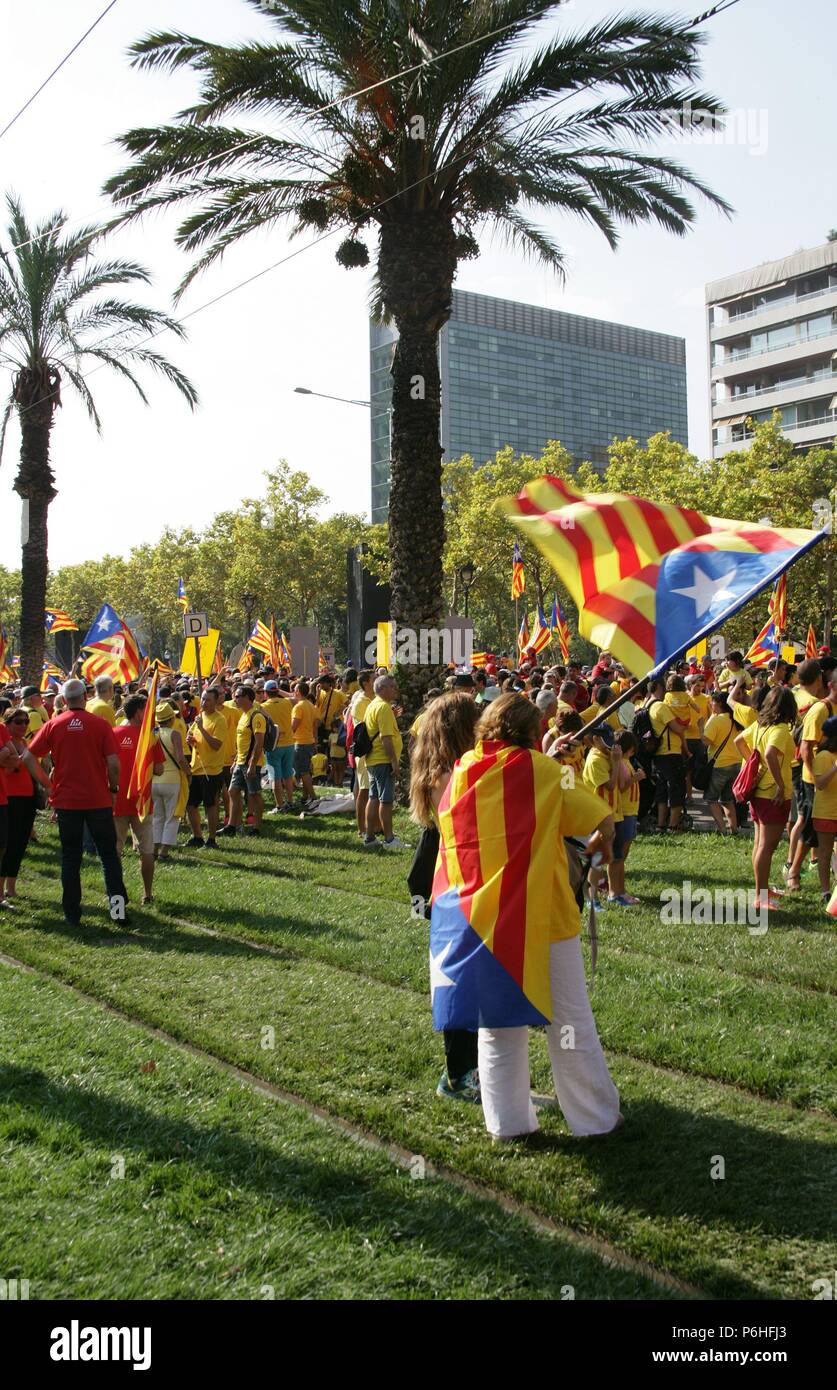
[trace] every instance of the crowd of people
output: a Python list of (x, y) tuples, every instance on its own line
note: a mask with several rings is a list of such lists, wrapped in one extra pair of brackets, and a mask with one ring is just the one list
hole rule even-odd
[[(142, 904), (153, 903), (155, 870), (184, 844), (191, 849), (213, 851), (223, 837), (260, 837), (265, 815), (314, 814), (325, 783), (351, 797), (358, 848), (365, 851), (410, 849), (394, 830), (394, 808), (407, 775), (412, 819), (422, 830), (408, 877), (411, 897), (431, 916), (434, 877), (458, 796), (468, 796), (502, 753), (532, 761), (532, 776), (546, 787), (554, 810), (544, 925), (550, 944), (544, 984), (554, 1004), (547, 1035), (558, 1101), (574, 1134), (608, 1134), (621, 1124), (618, 1098), (603, 1057), (587, 995), (579, 945), (582, 911), (630, 910), (640, 902), (625, 884), (629, 853), (638, 833), (674, 838), (689, 830), (701, 794), (718, 835), (739, 836), (752, 821), (755, 906), (770, 913), (781, 911), (800, 888), (806, 861), (816, 870), (824, 902), (832, 897), (832, 858), (837, 830), (837, 660), (825, 649), (795, 668), (778, 659), (754, 669), (734, 650), (721, 662), (679, 662), (666, 674), (638, 685), (604, 650), (593, 666), (533, 664), (451, 672), (426, 693), (422, 709), (406, 726), (397, 677), (384, 667), (294, 680), (286, 671), (222, 672), (201, 683), (183, 676), (158, 686), (154, 721), (152, 809), (141, 817), (130, 783), (149, 693), (146, 680), (124, 689), (104, 676), (91, 685), (73, 676), (58, 690), (7, 686), (0, 694), (0, 908), (15, 911), (19, 877), (40, 809), (57, 823), (61, 849), (62, 908), (67, 924), (82, 922), (81, 866), (85, 852), (98, 855), (113, 919), (129, 920), (123, 854), (131, 843), (139, 859)], [(445, 1029), (445, 1066), (436, 1091), (443, 1098), (481, 1102), (490, 1134), (501, 1140), (537, 1129), (536, 1105), (529, 1088), (527, 1028), (488, 1026)], [(770, 886), (773, 857), (784, 834), (787, 838), (784, 887)], [(514, 836), (532, 835), (526, 854), (537, 857), (542, 828), (522, 815)], [(560, 1041), (569, 1025), (576, 1041), (569, 1052)], [(467, 884), (468, 855), (459, 867)]]

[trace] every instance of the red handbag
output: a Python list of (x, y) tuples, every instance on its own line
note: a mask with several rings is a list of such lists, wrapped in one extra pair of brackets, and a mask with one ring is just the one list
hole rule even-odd
[(761, 770), (761, 755), (757, 749), (751, 753), (734, 782), (732, 788), (732, 795), (736, 802), (748, 802), (753, 799)]

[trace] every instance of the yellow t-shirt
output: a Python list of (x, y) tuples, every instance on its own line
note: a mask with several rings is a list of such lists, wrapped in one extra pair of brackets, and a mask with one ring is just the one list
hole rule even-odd
[(203, 737), (196, 721), (190, 727), (195, 741), (192, 746), (191, 761), (192, 772), (200, 775), (215, 776), (224, 769), (224, 755), (227, 732), (227, 720), (220, 710), (216, 710), (213, 714), (203, 713), (202, 718), (203, 727), (208, 734), (222, 743), (218, 749), (212, 749)]
[[(813, 808), (813, 816), (818, 819), (837, 821), (837, 776), (834, 776), (824, 789), (815, 789)], [(837, 761), (837, 756), (832, 752), (823, 751), (816, 754), (813, 761), (814, 776), (820, 776), (829, 771)]]
[(317, 753), (311, 756), (311, 772), (313, 777), (318, 777), (324, 775), (328, 761), (327, 755), (321, 753)]
[(704, 694), (688, 695), (690, 710), (689, 724), (685, 734), (686, 740), (697, 740), (701, 738), (700, 722), (706, 720), (709, 714), (709, 708), (710, 704), (709, 697)]
[(757, 721), (758, 715), (758, 711), (751, 706), (741, 704), (740, 702), (734, 701), (731, 706), (735, 720), (745, 729), (749, 727)]
[[(579, 715), (583, 724), (586, 725), (602, 714), (605, 707), (594, 701)], [(615, 710), (604, 722), (617, 731), (621, 728), (618, 714)]]
[(349, 701), (360, 688), (359, 681), (352, 681), (345, 687), (344, 692)]
[(723, 667), (717, 678), (717, 684), (718, 688), (724, 688), (736, 684), (743, 674), (745, 687), (750, 688), (752, 685), (752, 678), (748, 672), (744, 671), (731, 672), (727, 667)]
[(654, 700), (649, 707), (649, 716), (654, 734), (661, 740), (654, 756), (665, 756), (682, 751), (682, 740), (676, 731), (672, 732), (669, 726), (676, 717), (674, 710), (662, 700)]
[(21, 710), (29, 715), (29, 721), (24, 741), (29, 742), (49, 720), (50, 716), (44, 707), (35, 708), (25, 705), (21, 705)]
[[(712, 714), (704, 726), (704, 736), (709, 744), (709, 756), (714, 759), (714, 766), (720, 768), (739, 766), (741, 762), (741, 756), (735, 746), (734, 741), (739, 732), (731, 718), (723, 714)], [(715, 756), (717, 751), (723, 744), (722, 751)]]
[(334, 688), (328, 691), (320, 689), (317, 696), (316, 710), (326, 730), (330, 731), (333, 720), (341, 715), (349, 697), (339, 689)]
[(620, 795), (617, 787), (608, 787), (612, 769), (610, 758), (595, 747), (588, 752), (584, 765), (583, 774), (583, 783), (607, 804), (609, 813), (613, 815), (616, 822), (624, 818), (620, 806)]
[[(573, 769), (577, 783), (582, 783), (585, 760), (585, 749), (581, 744), (568, 750), (554, 759), (563, 767), (569, 767)], [(564, 779), (561, 786), (565, 786), (566, 779)]]
[(781, 758), (781, 765), (784, 799), (789, 802), (792, 792), (792, 764), (794, 752), (794, 746), (790, 728), (786, 723), (765, 727), (754, 724), (744, 731), (743, 737), (751, 750), (759, 749), (762, 759), (761, 773), (755, 791), (757, 798), (771, 799), (776, 793), (776, 784), (765, 760), (766, 751), (772, 747), (777, 750)]
[(116, 723), (116, 713), (111, 703), (96, 697), (86, 703), (86, 711), (104, 719), (112, 728)]
[(277, 727), (276, 748), (293, 746), (294, 736), (290, 726), (294, 707), (291, 700), (283, 697), (273, 697), (264, 701), (260, 707), (273, 721)]
[[(820, 739), (824, 721), (834, 713), (833, 708), (827, 700), (815, 700), (804, 717), (802, 731), (802, 742), (818, 743)], [(813, 783), (813, 777), (803, 762), (803, 782)]]
[(403, 739), (398, 727), (397, 720), (390, 704), (377, 696), (370, 701), (364, 720), (370, 740), (374, 740), (371, 751), (367, 754), (366, 761), (368, 767), (379, 766), (390, 762), (390, 758), (383, 745), (382, 738), (387, 735), (393, 739), (393, 748), (396, 759), (400, 759), (403, 743)]
[(303, 746), (309, 746), (315, 744), (315, 727), (317, 712), (314, 705), (306, 698), (301, 698), (292, 707), (292, 731), (295, 744)]
[[(266, 720), (258, 707), (254, 704), (250, 711), (242, 714), (236, 732), (236, 765), (246, 764), (250, 762), (250, 755), (253, 742), (257, 734), (266, 732)], [(256, 764), (257, 768), (264, 766), (265, 759), (264, 748)]]
[[(420, 710), (410, 727), (409, 732), (412, 737), (417, 737), (422, 722), (426, 714), (426, 710)], [(357, 714), (355, 717), (356, 723), (358, 719)]]
[(637, 816), (640, 798), (640, 781), (630, 763), (626, 764), (631, 773), (631, 781), (623, 788), (617, 788), (619, 813), (622, 819), (628, 816)]
[[(693, 717), (693, 709), (691, 699), (687, 692), (674, 691), (666, 693), (664, 699), (667, 706), (672, 709), (675, 718), (689, 725)], [(685, 740), (689, 735), (687, 730), (677, 734), (670, 730), (672, 745), (675, 739), (679, 739), (679, 749), (683, 750), (685, 746)]]
[(220, 711), (224, 716), (227, 726), (227, 731), (223, 753), (223, 767), (230, 767), (235, 760), (236, 750), (236, 737), (237, 727), (241, 717), (241, 712), (234, 701), (226, 701), (220, 706)]

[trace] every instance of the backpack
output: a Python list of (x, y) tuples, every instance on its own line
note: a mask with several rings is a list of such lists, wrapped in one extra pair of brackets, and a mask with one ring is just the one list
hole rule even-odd
[(260, 713), (265, 721), (266, 727), (263, 742), (263, 752), (271, 752), (275, 749), (278, 736), (278, 731), (275, 723), (272, 719), (263, 709), (251, 711), (249, 724), (251, 735), (251, 743), (250, 752), (252, 755), (252, 750), (255, 739), (252, 729), (252, 721), (254, 713)]
[(364, 721), (360, 721), (354, 724), (349, 750), (355, 759), (367, 756), (372, 750), (374, 739), (369, 734)]
[[(632, 727), (632, 731), (637, 740), (638, 748), (648, 756), (654, 756), (659, 748), (662, 736), (655, 734), (651, 720), (650, 706), (643, 706), (637, 712)], [(661, 703), (659, 700), (652, 703)]]

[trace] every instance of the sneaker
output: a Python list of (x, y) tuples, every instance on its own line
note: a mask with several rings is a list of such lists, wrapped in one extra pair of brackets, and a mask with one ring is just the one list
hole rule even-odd
[(229, 825), (224, 825), (218, 832), (219, 836), (235, 836), (237, 832), (237, 827)]
[(208, 838), (202, 847), (208, 849), (218, 849), (217, 842), (214, 838)]
[(19, 905), (7, 898), (3, 898), (0, 902), (0, 909), (15, 911), (19, 910)]
[(392, 849), (409, 848), (406, 842), (402, 841), (399, 837), (393, 836), (391, 840), (383, 839), (381, 842), (383, 848), (388, 849)]
[(193, 848), (200, 848), (204, 846), (205, 842), (203, 837), (193, 835), (186, 842), (186, 847)]
[(481, 1104), (481, 1096), (478, 1069), (473, 1069), (468, 1072), (455, 1084), (450, 1083), (446, 1070), (443, 1072), (436, 1089), (436, 1095), (441, 1098), (464, 1101), (468, 1103)]
[(277, 815), (281, 813), (284, 808), (282, 807), (276, 806), (269, 811), (268, 814), (273, 815)]
[(294, 814), (294, 807), (292, 802), (285, 802), (282, 806), (278, 808), (280, 813), (286, 813)]
[(64, 912), (64, 919), (67, 924), (72, 927), (81, 927), (81, 916)]
[(259, 837), (261, 834), (261, 829), (254, 826), (248, 826), (244, 832), (246, 836), (251, 837)]
[(630, 907), (638, 904), (638, 899), (624, 895), (608, 895), (607, 902), (608, 906), (612, 904), (622, 907)]
[(367, 848), (375, 847), (377, 845), (377, 841), (375, 837), (362, 836), (360, 842), (362, 847)]
[(320, 799), (316, 797), (313, 797), (303, 802), (302, 809), (305, 812), (313, 812), (320, 806)]

